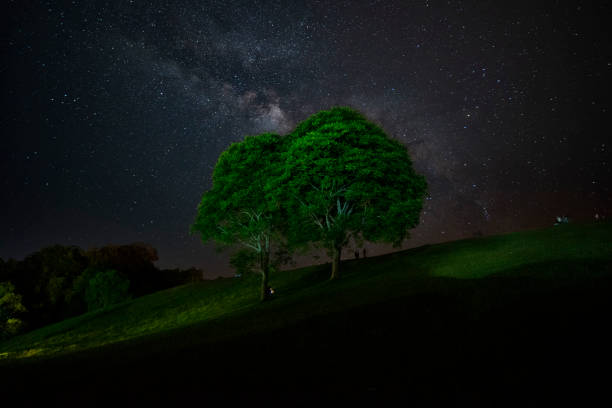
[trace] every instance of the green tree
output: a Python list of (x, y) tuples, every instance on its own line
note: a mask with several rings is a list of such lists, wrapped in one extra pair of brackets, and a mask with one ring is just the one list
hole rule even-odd
[(162, 273), (155, 267), (154, 262), (158, 260), (157, 250), (149, 244), (143, 243), (133, 243), (125, 245), (109, 245), (99, 248), (93, 248), (87, 251), (86, 255), (89, 261), (89, 266), (104, 270), (109, 269), (117, 270), (121, 274), (130, 280), (130, 289), (133, 295), (140, 296), (166, 288)]
[[(233, 144), (221, 154), (213, 172), (213, 184), (211, 189), (205, 192), (199, 205), (196, 219), (191, 228), (191, 232), (199, 232), (203, 241), (215, 240), (222, 247), (238, 245), (249, 250), (255, 255), (261, 278), (261, 300), (266, 300), (269, 296), (269, 275), (273, 248), (280, 246), (283, 220), (278, 206), (272, 201), (267, 199), (265, 192), (267, 183), (282, 171), (280, 159), (284, 146), (283, 138), (277, 134), (266, 133), (254, 136), (247, 136), (244, 141)], [(243, 253), (236, 258), (241, 262), (247, 259)]]
[(26, 310), (22, 303), (22, 296), (16, 293), (14, 285), (10, 282), (0, 282), (0, 339), (12, 336), (18, 333), (22, 328), (24, 324), (20, 317)]
[(77, 309), (82, 313), (86, 312), (88, 308), (86, 297), (86, 293), (88, 289), (90, 280), (98, 273), (103, 271), (106, 269), (90, 266), (85, 269), (78, 277), (74, 279), (72, 289), (70, 292), (70, 296), (67, 300)]
[(298, 125), (288, 137), (289, 145), (283, 155), (283, 173), (269, 184), (269, 194), (281, 202), (291, 223), (290, 236), (293, 243), (316, 243), (327, 249), (332, 259), (332, 280), (340, 276), (340, 262), (342, 250), (352, 238), (357, 241), (389, 242), (398, 247), (409, 235), (408, 230), (417, 226), (427, 188), (425, 178), (415, 172), (406, 147), (387, 136), (382, 129), (351, 108), (337, 107), (313, 115)]
[(41, 326), (77, 314), (81, 311), (73, 310), (69, 301), (74, 279), (80, 275), (87, 265), (87, 260), (82, 249), (75, 246), (52, 245), (29, 255), (22, 261), (18, 263), (17, 269), (10, 280), (14, 283), (19, 293), (23, 295), (24, 300), (29, 312), (29, 324), (34, 327)]
[(235, 270), (237, 275), (244, 275), (252, 272), (257, 267), (257, 263), (258, 259), (257, 253), (249, 249), (244, 248), (233, 253), (230, 258), (230, 264)]
[(106, 270), (104, 271), (98, 271), (89, 281), (85, 291), (85, 299), (87, 303), (89, 311), (100, 309), (131, 299), (128, 291), (130, 282), (118, 272), (114, 270)]

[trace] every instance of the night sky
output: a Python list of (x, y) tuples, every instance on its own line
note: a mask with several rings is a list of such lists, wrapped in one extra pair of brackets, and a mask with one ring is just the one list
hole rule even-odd
[[(455, 239), (552, 225), (557, 214), (579, 221), (594, 220), (595, 214), (612, 217), (610, 103), (612, 56), (607, 30), (609, 11), (590, 2), (382, 1), (83, 1), (45, 2), (14, 0), (2, 16), (2, 99), (0, 257), (19, 259), (51, 243), (87, 247), (147, 241), (159, 250), (159, 267), (203, 267), (210, 276), (228, 270), (226, 259), (188, 233), (202, 195), (211, 185), (211, 174), (219, 154), (244, 136), (269, 131), (284, 134), (313, 113), (338, 105), (356, 108), (409, 148), (416, 169), (427, 177), (430, 190), (420, 224), (404, 247)], [(372, 247), (372, 253), (385, 251), (387, 247)]]

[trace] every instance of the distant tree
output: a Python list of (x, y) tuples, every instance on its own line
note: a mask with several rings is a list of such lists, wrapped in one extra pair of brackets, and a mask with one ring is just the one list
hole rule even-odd
[(283, 172), (270, 183), (268, 191), (275, 201), (281, 202), (291, 225), (289, 236), (293, 244), (315, 243), (327, 249), (332, 259), (332, 280), (340, 276), (339, 268), (342, 250), (352, 238), (356, 241), (389, 242), (399, 246), (409, 235), (407, 231), (418, 224), (422, 203), (427, 187), (424, 177), (415, 172), (406, 147), (387, 136), (381, 128), (370, 122), (360, 113), (350, 108), (338, 107), (315, 114), (299, 124), (288, 137), (289, 144), (283, 155)]
[(0, 264), (0, 282), (6, 281), (10, 281), (14, 282), (18, 275), (19, 274), (18, 267), (19, 262), (14, 259), (10, 258), (9, 259)]
[(15, 293), (20, 293), (22, 305), (27, 309), (27, 328), (33, 329), (83, 313), (87, 311), (86, 291), (92, 278), (98, 272), (113, 269), (130, 282), (129, 289), (131, 295), (138, 296), (184, 283), (193, 282), (202, 279), (202, 271), (193, 268), (188, 270), (161, 271), (153, 265), (157, 258), (157, 251), (152, 246), (142, 243), (134, 243), (127, 245), (110, 245), (85, 251), (78, 247), (57, 245), (46, 247), (27, 256), (21, 261), (10, 259), (0, 261), (0, 282), (9, 281), (14, 285)]
[[(266, 300), (269, 296), (269, 275), (273, 250), (281, 241), (282, 224), (285, 222), (277, 205), (266, 197), (266, 184), (282, 170), (280, 159), (285, 145), (280, 135), (266, 133), (255, 136), (247, 136), (242, 142), (234, 143), (220, 155), (214, 170), (212, 188), (205, 192), (199, 205), (196, 219), (191, 228), (191, 232), (198, 232), (204, 242), (213, 240), (223, 247), (238, 245), (249, 251), (254, 258), (261, 276), (261, 301)], [(234, 261), (245, 267), (246, 253), (240, 251)]]
[(71, 290), (69, 300), (82, 314), (88, 310), (88, 306), (86, 296), (87, 289), (88, 289), (90, 280), (98, 273), (105, 270), (100, 268), (90, 266), (85, 269), (73, 282), (73, 286)]
[(98, 269), (113, 269), (119, 272), (128, 278), (131, 283), (131, 291), (135, 296), (139, 296), (157, 291), (166, 287), (166, 282), (162, 273), (155, 267), (154, 262), (158, 260), (157, 250), (150, 245), (145, 243), (134, 243), (125, 245), (108, 245), (98, 248), (93, 248), (87, 251), (86, 255), (89, 260), (89, 266)]
[(128, 291), (130, 283), (128, 279), (123, 276), (118, 272), (114, 270), (97, 271), (89, 280), (85, 290), (85, 299), (87, 303), (89, 311), (100, 309), (131, 299)]
[(0, 282), (0, 339), (5, 339), (18, 333), (23, 328), (24, 324), (20, 317), (26, 312), (26, 308), (22, 305), (22, 297), (16, 292), (13, 284), (9, 282)]
[(74, 279), (79, 276), (87, 266), (88, 262), (81, 248), (74, 246), (53, 245), (42, 249), (29, 255), (22, 261), (16, 263), (11, 267), (10, 278), (19, 292), (23, 295), (24, 304), (28, 310), (29, 326), (36, 327), (80, 313), (72, 309), (69, 303)]

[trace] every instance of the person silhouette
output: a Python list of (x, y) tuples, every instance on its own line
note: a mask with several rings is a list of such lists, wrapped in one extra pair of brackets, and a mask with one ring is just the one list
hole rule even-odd
[(363, 251), (363, 256), (365, 259), (366, 255), (366, 249), (364, 246)]

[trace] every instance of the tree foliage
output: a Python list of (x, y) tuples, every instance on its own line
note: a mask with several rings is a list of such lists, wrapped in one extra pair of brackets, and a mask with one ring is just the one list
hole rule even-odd
[(123, 245), (108, 245), (98, 248), (93, 248), (87, 251), (86, 255), (89, 261), (89, 266), (100, 269), (113, 269), (119, 272), (128, 278), (131, 283), (131, 291), (136, 296), (140, 296), (160, 290), (164, 288), (164, 278), (162, 273), (155, 267), (154, 262), (158, 260), (157, 250), (149, 244), (143, 243), (134, 243)]
[[(409, 235), (408, 231), (417, 225), (427, 187), (424, 177), (415, 172), (406, 147), (387, 136), (382, 129), (351, 108), (338, 107), (315, 114), (299, 124), (293, 132), (285, 137), (272, 134), (249, 136), (242, 142), (233, 144), (220, 157), (214, 171), (212, 188), (206, 192), (198, 208), (198, 214), (191, 231), (199, 231), (204, 241), (211, 240), (227, 245), (240, 244), (257, 254), (264, 281), (262, 285), (262, 297), (266, 292), (266, 282), (270, 263), (271, 243), (273, 238), (286, 237), (285, 247), (295, 249), (313, 244), (325, 247), (333, 258), (332, 278), (339, 277), (339, 264), (342, 250), (353, 238), (358, 244), (364, 241), (385, 242), (400, 245)], [(232, 261), (245, 269), (252, 260), (245, 254), (238, 253)]]
[(74, 246), (53, 245), (42, 249), (29, 255), (22, 261), (14, 264), (9, 276), (19, 293), (23, 294), (23, 299), (29, 311), (30, 326), (35, 327), (65, 318), (79, 313), (71, 304), (73, 280), (79, 276), (89, 263), (82, 248)]
[(85, 298), (89, 311), (105, 308), (111, 305), (125, 301), (131, 298), (128, 291), (130, 284), (129, 280), (115, 270), (106, 270), (102, 271), (97, 271), (89, 280), (85, 288)]
[(20, 294), (22, 303), (28, 312), (20, 317), (27, 325), (28, 329), (33, 329), (86, 312), (89, 308), (85, 296), (89, 282), (97, 272), (113, 269), (130, 281), (129, 289), (130, 295), (139, 296), (159, 290), (202, 279), (204, 272), (193, 268), (189, 270), (160, 270), (153, 265), (157, 258), (157, 251), (151, 246), (142, 242), (125, 245), (109, 245), (85, 251), (79, 247), (56, 245), (46, 247), (29, 255), (22, 262), (10, 258), (6, 261), (0, 260), (0, 282), (9, 281), (15, 286), (15, 292)]
[(214, 170), (212, 188), (205, 192), (199, 205), (196, 219), (191, 228), (191, 232), (198, 232), (204, 242), (212, 240), (223, 246), (239, 245), (255, 254), (262, 281), (261, 297), (264, 301), (268, 296), (268, 278), (273, 247), (279, 245), (283, 220), (278, 207), (274, 201), (269, 200), (265, 193), (266, 185), (283, 169), (279, 165), (284, 146), (281, 136), (269, 133), (254, 136), (247, 136), (242, 142), (234, 143), (220, 155)]
[(237, 275), (243, 275), (253, 273), (257, 267), (257, 263), (258, 257), (256, 252), (249, 249), (245, 248), (234, 252), (230, 258), (230, 264), (235, 270)]
[(298, 125), (293, 133), (288, 136), (290, 142), (283, 156), (283, 173), (271, 184), (270, 194), (281, 202), (291, 221), (291, 240), (295, 243), (317, 243), (326, 248), (333, 257), (332, 278), (338, 277), (341, 252), (352, 237), (355, 241), (389, 242), (399, 246), (408, 236), (408, 230), (417, 225), (427, 187), (424, 177), (415, 172), (406, 148), (398, 142), (388, 137), (380, 127), (370, 122), (358, 112), (349, 108), (339, 107), (317, 113)]
[(24, 324), (21, 317), (26, 311), (26, 309), (22, 303), (22, 296), (16, 293), (14, 285), (10, 282), (0, 282), (0, 339), (5, 339), (18, 333), (22, 329)]

